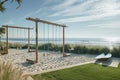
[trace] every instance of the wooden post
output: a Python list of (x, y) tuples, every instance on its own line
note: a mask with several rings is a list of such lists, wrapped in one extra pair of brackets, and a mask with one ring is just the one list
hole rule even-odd
[(63, 48), (62, 49), (63, 57), (65, 57), (64, 51), (65, 41), (65, 31), (63, 26)]
[(38, 21), (36, 21), (36, 63), (38, 63)]
[(8, 55), (8, 27), (6, 27), (6, 52)]
[(28, 52), (30, 52), (30, 29), (28, 29)]

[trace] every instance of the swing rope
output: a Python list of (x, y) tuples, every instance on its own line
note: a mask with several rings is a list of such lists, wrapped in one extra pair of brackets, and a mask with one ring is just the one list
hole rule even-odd
[(59, 28), (59, 54), (61, 52), (60, 49), (60, 40), (61, 42), (60, 33), (60, 26)]
[(53, 41), (53, 46), (54, 44), (53, 49), (53, 53), (55, 48), (54, 39), (54, 24), (52, 30), (53, 34), (52, 32), (53, 36), (53, 39), (52, 37)]
[(45, 49), (45, 45), (46, 41), (45, 36), (45, 23), (43, 26), (43, 31), (44, 43), (44, 51)]
[(48, 25), (48, 54), (49, 52), (49, 23)]
[(56, 28), (56, 52), (58, 50), (57, 39), (57, 25)]
[(17, 30), (17, 40), (16, 38), (17, 42), (17, 50), (18, 48), (18, 43), (19, 45), (18, 37), (19, 39), (18, 34), (18, 28)]

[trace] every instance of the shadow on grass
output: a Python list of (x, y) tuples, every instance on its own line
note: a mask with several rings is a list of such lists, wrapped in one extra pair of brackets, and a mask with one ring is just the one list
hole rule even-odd
[(110, 64), (111, 66), (112, 60), (111, 58), (106, 60), (104, 59), (97, 60), (96, 59), (95, 64), (100, 64), (104, 67), (108, 67)]

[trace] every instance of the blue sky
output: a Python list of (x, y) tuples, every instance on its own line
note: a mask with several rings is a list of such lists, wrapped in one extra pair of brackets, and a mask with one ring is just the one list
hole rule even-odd
[[(41, 19), (55, 22), (63, 24), (65, 24), (70, 27), (67, 27), (66, 30), (66, 37), (71, 37), (78, 38), (82, 37), (87, 38), (96, 38), (94, 37), (101, 38), (112, 38), (110, 37), (116, 38), (120, 37), (120, 0), (23, 0), (22, 4), (19, 9), (17, 9), (15, 8), (19, 5), (18, 4), (14, 2), (15, 3), (8, 2), (4, 5), (7, 8), (5, 12), (4, 13), (0, 13), (0, 25), (15, 25), (29, 27), (33, 27), (35, 26), (34, 22), (31, 22), (24, 19), (27, 17), (39, 18)], [(42, 26), (41, 24), (40, 26)]]

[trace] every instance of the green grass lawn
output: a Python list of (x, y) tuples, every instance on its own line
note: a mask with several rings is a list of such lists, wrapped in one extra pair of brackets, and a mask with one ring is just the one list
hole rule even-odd
[[(38, 74), (38, 75), (31, 76), (35, 79), (33, 80), (120, 80), (120, 64), (118, 68), (109, 67), (105, 67), (100, 65), (94, 64), (86, 64), (88, 65), (84, 65), (71, 68), (60, 70), (47, 73), (41, 74), (43, 75)], [(41, 77), (42, 76), (43, 79), (41, 79)]]

